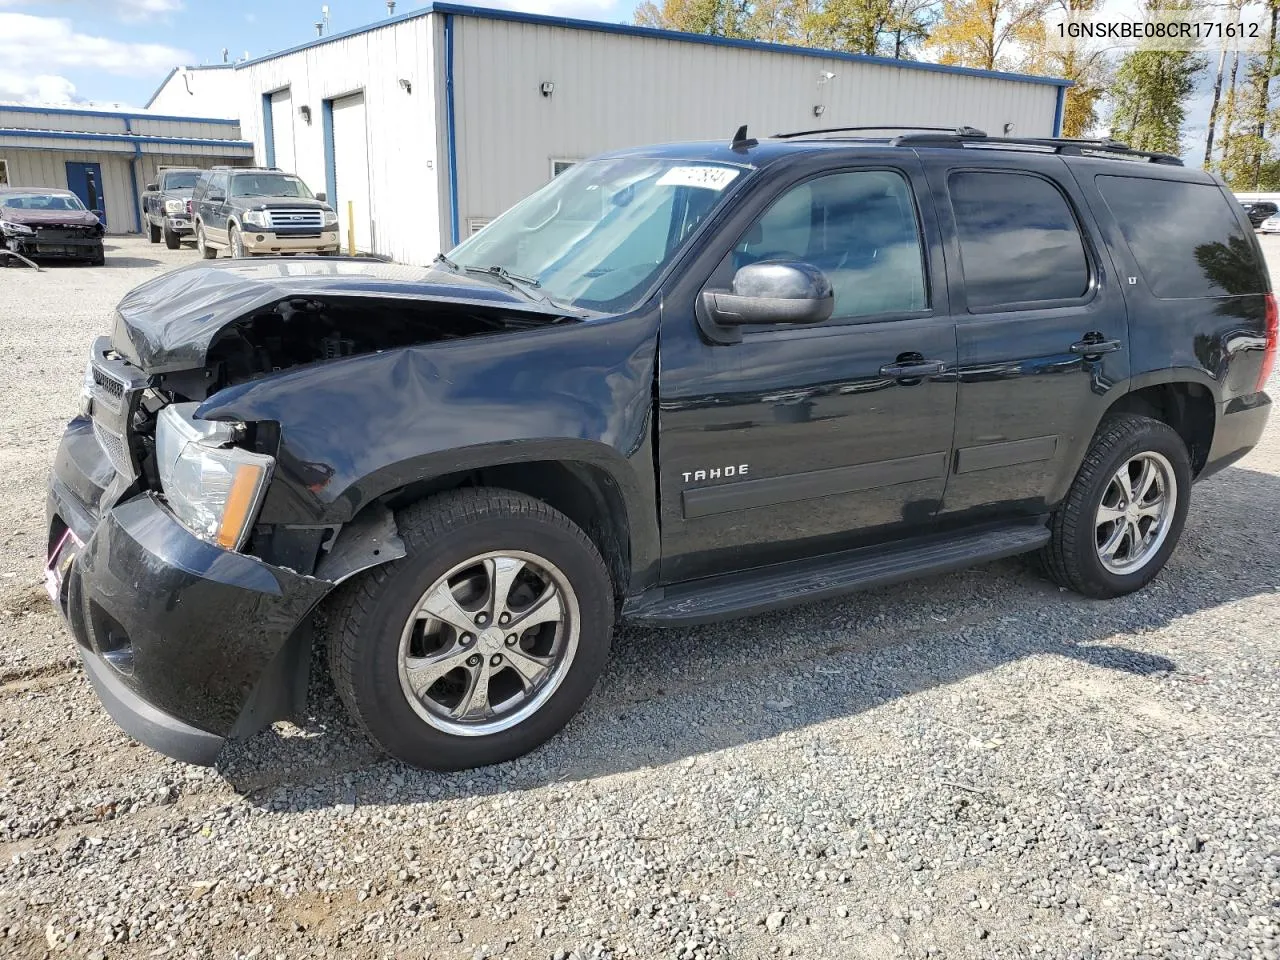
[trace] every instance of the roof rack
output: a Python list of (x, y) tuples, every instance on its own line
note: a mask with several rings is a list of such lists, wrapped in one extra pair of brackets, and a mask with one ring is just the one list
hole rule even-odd
[(834, 133), (877, 131), (918, 131), (941, 132), (955, 136), (986, 137), (985, 132), (968, 126), (952, 127), (945, 127), (910, 125), (873, 125), (871, 126), (853, 126), (816, 129), (774, 134), (772, 139), (788, 139)]
[(1183, 166), (1181, 158), (1167, 153), (1137, 150), (1111, 138), (1091, 139), (1063, 138), (1014, 138), (988, 137), (979, 131), (956, 131), (949, 134), (928, 133), (900, 135), (891, 140), (892, 146), (938, 147), (974, 145), (997, 148), (1010, 148), (1025, 147), (1064, 155), (1081, 156), (1096, 154), (1107, 154), (1161, 164)]

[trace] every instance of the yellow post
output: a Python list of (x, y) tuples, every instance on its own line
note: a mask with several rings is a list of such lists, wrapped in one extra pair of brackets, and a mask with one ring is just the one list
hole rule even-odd
[(356, 255), (354, 228), (354, 203), (350, 199), (347, 204), (348, 222), (348, 250), (350, 256)]

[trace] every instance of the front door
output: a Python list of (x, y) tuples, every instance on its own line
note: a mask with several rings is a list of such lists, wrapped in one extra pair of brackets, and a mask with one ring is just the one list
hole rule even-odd
[(103, 192), (103, 179), (101, 165), (95, 162), (66, 162), (66, 169), (68, 187), (81, 201), (87, 209), (96, 213), (105, 225), (107, 222)]
[(739, 226), (703, 289), (727, 289), (737, 268), (761, 260), (802, 260), (821, 268), (831, 280), (837, 302), (831, 320), (811, 326), (742, 327), (740, 343), (711, 343), (694, 317), (696, 297), (665, 305), (661, 339), (658, 422), (664, 582), (673, 582), (895, 539), (926, 530), (942, 499), (954, 424), (956, 348), (934, 218), (917, 160), (897, 153), (885, 161), (792, 175), (735, 217)]
[(965, 163), (946, 156), (924, 158), (946, 241), (959, 353), (959, 381), (953, 474), (947, 485), (940, 521), (947, 524), (1042, 514), (1064, 494), (1099, 421), (1129, 375), (1127, 316), (1121, 287), (1079, 187), (1061, 157), (1023, 153), (1004, 157), (991, 150)]

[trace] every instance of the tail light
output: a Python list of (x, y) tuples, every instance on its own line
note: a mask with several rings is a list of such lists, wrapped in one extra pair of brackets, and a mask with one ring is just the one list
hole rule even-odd
[(192, 217), (194, 213), (193, 206), (193, 199), (188, 199), (185, 204), (186, 208), (186, 212), (188, 217)]
[(1265, 302), (1266, 342), (1261, 368), (1257, 382), (1255, 392), (1262, 392), (1274, 368), (1277, 354), (1278, 342), (1280, 338), (1280, 311), (1278, 311), (1275, 293), (1267, 293)]

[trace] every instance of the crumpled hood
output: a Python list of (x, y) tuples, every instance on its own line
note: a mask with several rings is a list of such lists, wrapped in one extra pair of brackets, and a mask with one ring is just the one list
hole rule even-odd
[(407, 298), (493, 307), (551, 316), (564, 316), (567, 311), (551, 304), (535, 302), (492, 281), (453, 272), (446, 268), (404, 266), (370, 259), (277, 258), (199, 263), (162, 275), (131, 290), (118, 305), (112, 337), (112, 348), (148, 374), (203, 368), (209, 346), (221, 330), (251, 312), (291, 297), (336, 297)]
[(100, 223), (99, 218), (92, 211), (60, 210), (38, 210), (0, 206), (0, 219), (29, 226), (94, 226)]

